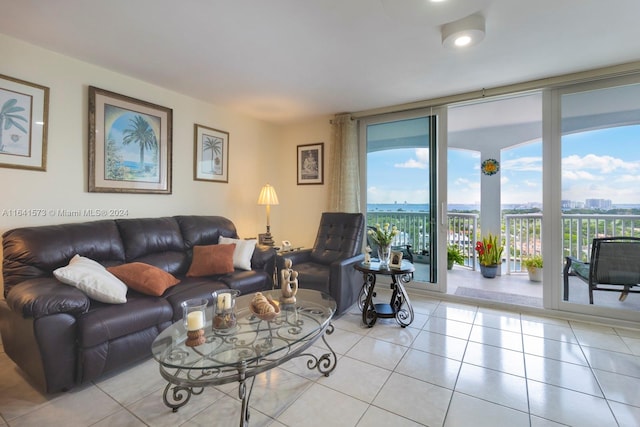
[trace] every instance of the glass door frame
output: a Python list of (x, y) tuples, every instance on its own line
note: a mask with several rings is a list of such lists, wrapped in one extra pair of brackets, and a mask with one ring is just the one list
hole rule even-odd
[(595, 305), (571, 303), (563, 300), (562, 277), (564, 262), (562, 258), (562, 240), (556, 237), (562, 235), (561, 205), (562, 193), (562, 166), (561, 162), (562, 148), (562, 96), (567, 95), (628, 85), (640, 85), (640, 73), (626, 76), (610, 78), (564, 86), (550, 91), (549, 99), (545, 106), (549, 106), (549, 116), (543, 117), (543, 124), (545, 119), (549, 117), (549, 143), (543, 142), (543, 167), (546, 172), (542, 176), (549, 176), (548, 183), (543, 185), (543, 205), (552, 207), (552, 211), (558, 215), (548, 215), (547, 222), (544, 226), (549, 235), (543, 238), (544, 250), (548, 250), (550, 260), (545, 258), (545, 268), (548, 264), (551, 268), (543, 270), (544, 277), (543, 282), (552, 284), (552, 289), (544, 288), (544, 307), (562, 311), (629, 321), (637, 322), (637, 313), (613, 308), (599, 307)]

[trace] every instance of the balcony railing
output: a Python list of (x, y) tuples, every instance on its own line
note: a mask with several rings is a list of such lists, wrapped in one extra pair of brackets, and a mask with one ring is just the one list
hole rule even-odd
[[(563, 248), (563, 256), (572, 256), (586, 261), (590, 257), (592, 238), (616, 236), (640, 237), (640, 215), (570, 214), (562, 214)], [(525, 271), (522, 267), (522, 261), (525, 257), (542, 254), (542, 214), (505, 214), (503, 218), (503, 237), (505, 244), (504, 256), (508, 273)], [(397, 226), (400, 232), (393, 244), (410, 244), (414, 253), (420, 255), (429, 255), (430, 227), (428, 212), (408, 212), (396, 211), (392, 212), (374, 211), (367, 213), (367, 225), (387, 222)], [(475, 244), (478, 239), (479, 225), (479, 218), (478, 214), (458, 213), (448, 213), (448, 244), (459, 246), (465, 259), (465, 267), (476, 269), (477, 262)]]

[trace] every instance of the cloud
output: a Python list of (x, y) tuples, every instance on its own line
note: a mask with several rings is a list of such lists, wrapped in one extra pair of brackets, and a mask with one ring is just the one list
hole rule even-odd
[(542, 172), (542, 157), (519, 157), (521, 158), (512, 159), (503, 161), (501, 165), (501, 169), (506, 171), (513, 172), (527, 171), (534, 172)]
[(414, 150), (416, 159), (412, 158), (402, 163), (398, 163), (394, 164), (394, 167), (401, 168), (426, 169), (427, 169), (428, 165), (429, 157), (429, 148), (418, 148)]
[(606, 174), (621, 170), (632, 171), (637, 171), (640, 166), (640, 162), (628, 162), (622, 159), (609, 156), (600, 156), (593, 154), (588, 154), (584, 156), (572, 155), (562, 158), (562, 171), (592, 170), (599, 173)]
[(394, 164), (394, 167), (401, 168), (423, 169), (427, 169), (427, 165), (426, 163), (422, 163), (415, 159), (410, 159), (403, 163), (398, 163)]
[(563, 169), (562, 176), (563, 180), (582, 181), (599, 181), (604, 180), (604, 177), (595, 175), (589, 172), (582, 170), (575, 170), (577, 171), (567, 170)]

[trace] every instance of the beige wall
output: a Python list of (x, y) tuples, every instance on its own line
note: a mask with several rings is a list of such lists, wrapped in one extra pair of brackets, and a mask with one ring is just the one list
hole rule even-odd
[[(273, 182), (278, 194), (280, 205), (272, 208), (271, 218), (272, 222), (272, 233), (276, 242), (280, 243), (284, 239), (290, 240), (293, 245), (298, 246), (311, 247), (315, 239), (321, 214), (328, 209), (328, 195), (332, 149), (332, 129), (329, 121), (331, 117), (323, 117), (287, 126), (282, 129), (279, 148), (280, 156), (275, 164), (278, 170), (277, 181)], [(297, 185), (297, 145), (313, 144), (324, 142), (324, 185)]]
[[(320, 213), (326, 209), (331, 146), (329, 117), (323, 117), (292, 125), (278, 126), (236, 114), (230, 111), (100, 67), (57, 54), (0, 34), (0, 74), (50, 87), (47, 168), (45, 172), (0, 168), (0, 180), (3, 184), (0, 199), (0, 233), (15, 227), (94, 220), (103, 218), (52, 216), (12, 216), (12, 210), (33, 209), (49, 211), (87, 209), (126, 209), (129, 218), (187, 214), (223, 215), (233, 220), (241, 237), (251, 237), (265, 231), (265, 208), (256, 204), (260, 188), (269, 181), (276, 188), (281, 204), (272, 208), (272, 231), (277, 243), (286, 238), (298, 245), (310, 246), (314, 240)], [(173, 183), (171, 195), (101, 193), (88, 193), (88, 152), (87, 131), (88, 86), (94, 86), (173, 109)], [(228, 131), (230, 135), (229, 184), (193, 181), (193, 123)], [(325, 142), (325, 185), (296, 185), (296, 145)]]

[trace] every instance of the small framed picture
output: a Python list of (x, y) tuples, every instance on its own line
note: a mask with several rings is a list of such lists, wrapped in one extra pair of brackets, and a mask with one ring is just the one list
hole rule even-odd
[(172, 160), (172, 109), (127, 96), (90, 86), (89, 91), (89, 183), (88, 188), (90, 192), (171, 194)]
[(196, 124), (194, 126), (194, 180), (208, 181), (213, 182), (228, 183), (229, 169), (229, 133), (224, 131)]
[(25, 81), (6, 76), (0, 74), (0, 167), (46, 171), (46, 163), (49, 95), (49, 88)]
[(402, 263), (403, 255), (402, 251), (391, 251), (391, 254), (389, 266), (392, 268), (400, 268)]
[(316, 144), (298, 145), (297, 148), (297, 185), (312, 185), (317, 184), (322, 185), (324, 182), (324, 143), (314, 143)]

